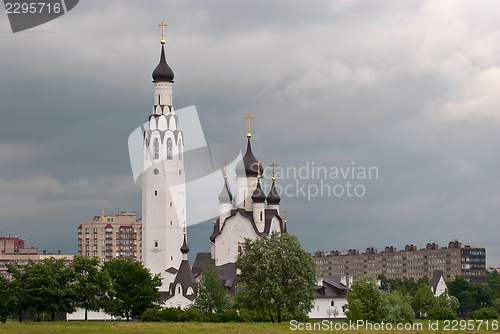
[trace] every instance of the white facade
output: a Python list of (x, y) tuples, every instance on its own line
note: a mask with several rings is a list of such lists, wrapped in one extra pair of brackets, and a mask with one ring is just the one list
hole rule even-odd
[(182, 226), (186, 218), (186, 202), (183, 151), (183, 135), (178, 126), (178, 120), (172, 105), (172, 87), (173, 81), (161, 80), (154, 82), (154, 103), (153, 112), (149, 119), (149, 128), (144, 133), (144, 170), (142, 176), (142, 222), (143, 226), (142, 245), (142, 260), (145, 266), (150, 269), (153, 274), (160, 274), (163, 279), (160, 291), (167, 291), (170, 284), (173, 280), (174, 275), (169, 275), (164, 271), (171, 267), (178, 269), (181, 262), (181, 254), (180, 249), (183, 239)]
[(446, 283), (443, 276), (440, 276), (439, 280), (436, 287), (434, 288), (432, 288), (434, 295), (434, 296), (438, 297), (440, 296), (446, 291), (447, 287)]
[(308, 314), (309, 319), (345, 319), (346, 317), (344, 311), (343, 306), (347, 305), (347, 300), (341, 297), (329, 298), (319, 298), (317, 297), (314, 301), (312, 310)]

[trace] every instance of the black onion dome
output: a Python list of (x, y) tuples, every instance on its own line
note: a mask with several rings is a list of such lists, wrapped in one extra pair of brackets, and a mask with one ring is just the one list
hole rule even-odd
[(261, 187), (260, 181), (259, 179), (256, 188), (253, 193), (251, 197), (253, 202), (255, 203), (260, 202), (265, 202), (266, 198), (265, 194)]
[(222, 203), (231, 203), (233, 198), (228, 186), (227, 181), (228, 180), (225, 180), (223, 188), (221, 192), (218, 197), (219, 202)]
[(155, 69), (152, 74), (153, 80), (155, 82), (162, 81), (173, 82), (174, 78), (174, 73), (173, 71), (169, 66), (166, 61), (164, 46), (162, 45), (161, 55), (159, 63)]
[(267, 197), (267, 203), (276, 205), (280, 203), (280, 197), (277, 191), (276, 190), (274, 180), (270, 191)]
[(183, 254), (187, 254), (189, 251), (190, 250), (187, 244), (186, 237), (186, 235), (184, 235), (184, 239), (183, 244), (180, 249)]
[(258, 176), (258, 167), (260, 170), (260, 174), (263, 175), (263, 169), (262, 165), (258, 166), (258, 161), (253, 154), (251, 148), (250, 139), (248, 139), (247, 150), (243, 158), (237, 165), (235, 169), (237, 176), (256, 177)]

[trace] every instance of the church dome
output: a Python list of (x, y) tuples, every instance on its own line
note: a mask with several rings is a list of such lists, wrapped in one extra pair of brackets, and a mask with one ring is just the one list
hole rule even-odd
[(222, 203), (231, 203), (233, 198), (228, 186), (227, 181), (228, 180), (225, 180), (223, 188), (221, 192), (218, 197), (219, 202)]
[(153, 80), (155, 82), (162, 81), (173, 82), (174, 78), (174, 73), (173, 71), (169, 66), (166, 61), (164, 46), (162, 45), (161, 55), (159, 63), (155, 69), (152, 74)]
[(187, 254), (189, 251), (190, 250), (187, 244), (186, 237), (185, 233), (184, 235), (184, 239), (183, 244), (180, 249), (183, 254)]
[(273, 205), (278, 205), (280, 202), (280, 197), (277, 191), (276, 190), (274, 180), (270, 191), (267, 197), (267, 203)]
[(258, 169), (260, 169), (260, 174), (263, 175), (263, 167), (258, 165), (258, 161), (253, 154), (251, 148), (250, 139), (248, 139), (247, 149), (246, 153), (241, 161), (237, 165), (235, 169), (237, 176), (256, 177), (258, 176)]
[(256, 188), (253, 193), (251, 197), (254, 203), (265, 202), (266, 198), (265, 194), (261, 187), (260, 180), (258, 180)]

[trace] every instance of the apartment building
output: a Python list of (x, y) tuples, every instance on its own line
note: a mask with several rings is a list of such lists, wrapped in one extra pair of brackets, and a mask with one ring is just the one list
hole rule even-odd
[(467, 280), (473, 283), (480, 283), (485, 282), (486, 256), (486, 248), (473, 248), (469, 246), (463, 246), (457, 241), (451, 241), (447, 247), (440, 247), (435, 243), (428, 243), (425, 248), (419, 249), (413, 245), (406, 245), (404, 249), (398, 251), (395, 247), (389, 246), (380, 251), (374, 248), (368, 248), (362, 253), (355, 249), (351, 249), (346, 252), (332, 251), (319, 251), (314, 254), (313, 258), (316, 264), (317, 274), (321, 276), (345, 276), (360, 277), (366, 275), (376, 275), (383, 274), (388, 278), (399, 278), (403, 279), (409, 277), (416, 279), (426, 276), (432, 278), (434, 271), (442, 271), (446, 281), (452, 280), (459, 275), (465, 276)]
[(106, 216), (104, 213), (99, 216), (95, 216), (93, 220), (82, 222), (78, 227), (78, 254), (93, 257), (98, 257), (103, 263), (113, 258), (130, 258), (136, 261), (141, 261), (142, 222), (137, 220), (135, 211), (131, 213), (123, 212), (118, 213), (114, 216)]

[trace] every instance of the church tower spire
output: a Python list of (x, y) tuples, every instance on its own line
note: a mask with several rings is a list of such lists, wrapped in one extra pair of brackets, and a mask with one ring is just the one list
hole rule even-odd
[(178, 269), (182, 259), (181, 252), (181, 246), (183, 242), (182, 224), (186, 219), (186, 208), (185, 185), (183, 154), (183, 135), (178, 126), (178, 118), (172, 105), (172, 90), (174, 73), (166, 61), (164, 45), (165, 44), (163, 30), (166, 25), (162, 21), (162, 35), (160, 61), (153, 72), (154, 100), (152, 113), (149, 117), (149, 127), (144, 132), (144, 170), (142, 176), (142, 219), (143, 223), (142, 240), (142, 259), (144, 266), (150, 269), (153, 274), (160, 274), (162, 278), (162, 285), (159, 291), (168, 291), (170, 284), (175, 277), (165, 270), (172, 268)]

